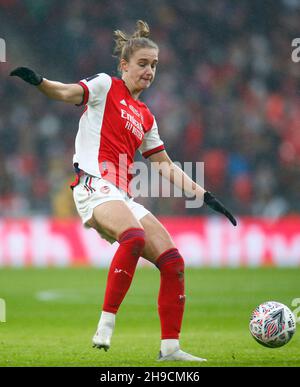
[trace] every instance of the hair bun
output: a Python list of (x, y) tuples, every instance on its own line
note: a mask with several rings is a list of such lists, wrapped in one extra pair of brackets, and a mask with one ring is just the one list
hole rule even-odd
[(150, 30), (149, 25), (145, 22), (141, 20), (138, 20), (136, 23), (136, 30), (132, 36), (132, 38), (139, 38), (143, 37), (148, 38), (150, 35)]

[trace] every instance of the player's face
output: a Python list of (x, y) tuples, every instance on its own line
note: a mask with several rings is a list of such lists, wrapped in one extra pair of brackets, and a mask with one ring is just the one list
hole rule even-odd
[(129, 82), (131, 87), (138, 91), (141, 91), (147, 88), (151, 85), (153, 81), (155, 76), (156, 68), (158, 61), (158, 50), (153, 48), (143, 48), (134, 52), (128, 62), (124, 60), (121, 62), (121, 66), (123, 73), (122, 79)]

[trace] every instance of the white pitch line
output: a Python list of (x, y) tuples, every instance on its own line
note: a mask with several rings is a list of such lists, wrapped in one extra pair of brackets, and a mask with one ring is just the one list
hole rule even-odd
[(56, 301), (54, 302), (76, 303), (84, 303), (89, 302), (84, 295), (83, 295), (78, 292), (72, 290), (66, 289), (50, 289), (48, 290), (44, 290), (40, 291), (35, 294), (35, 299), (42, 302), (51, 302)]

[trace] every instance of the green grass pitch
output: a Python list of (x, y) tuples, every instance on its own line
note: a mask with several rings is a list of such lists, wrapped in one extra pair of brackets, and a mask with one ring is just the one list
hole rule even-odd
[(300, 366), (300, 332), (296, 332), (290, 343), (278, 349), (269, 349), (261, 346), (253, 340), (248, 330), (249, 313), (260, 303), (269, 300), (277, 300), (291, 307), (292, 299), (300, 297), (300, 269), (255, 268), (251, 269), (186, 269), (186, 307), (181, 336), (181, 346), (183, 350), (208, 359), (207, 363), (156, 363), (160, 340), (160, 329), (156, 306), (159, 283), (159, 271), (149, 268), (138, 268), (131, 288), (117, 315), (117, 323), (110, 350), (106, 352), (91, 348), (91, 339), (96, 327), (103, 298), (107, 270), (94, 268), (42, 269), (0, 269), (0, 297), (6, 301), (6, 323), (0, 323), (0, 366), (95, 366), (99, 367), (114, 366), (195, 366), (199, 367), (220, 366), (226, 367), (245, 366)]

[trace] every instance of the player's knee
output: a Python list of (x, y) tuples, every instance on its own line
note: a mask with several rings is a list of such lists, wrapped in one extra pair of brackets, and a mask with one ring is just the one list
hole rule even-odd
[(162, 273), (176, 274), (180, 279), (184, 279), (184, 273), (185, 265), (183, 257), (180, 254), (177, 248), (173, 248), (168, 250), (159, 256), (156, 262), (156, 265), (161, 272)]
[(143, 228), (129, 228), (121, 234), (118, 240), (120, 244), (124, 245), (124, 244), (132, 246), (132, 251), (134, 255), (139, 256), (140, 256), (145, 245), (145, 232)]

